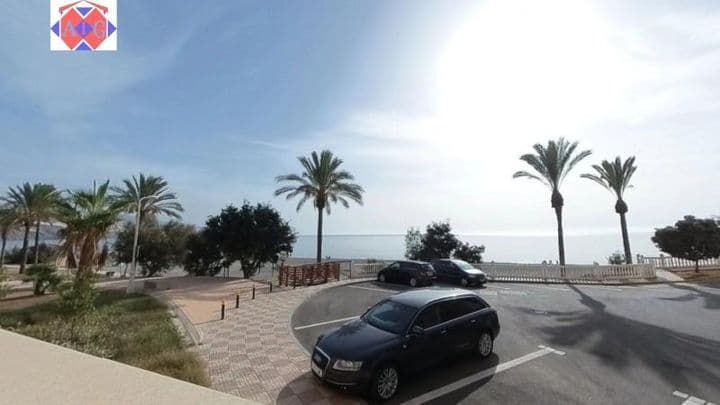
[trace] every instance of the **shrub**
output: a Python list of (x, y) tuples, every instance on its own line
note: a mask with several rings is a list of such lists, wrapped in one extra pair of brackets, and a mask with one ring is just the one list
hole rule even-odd
[(33, 280), (34, 288), (33, 295), (43, 295), (48, 289), (52, 290), (56, 288), (61, 281), (60, 277), (56, 275), (56, 266), (45, 264), (30, 265), (26, 272), (26, 280)]
[(465, 261), (469, 263), (482, 263), (482, 252), (483, 254), (486, 248), (482, 245), (478, 246), (467, 243), (461, 243), (457, 248), (453, 254), (454, 258)]
[(626, 263), (624, 254), (618, 251), (614, 251), (608, 258), (608, 264), (613, 265), (621, 265)]

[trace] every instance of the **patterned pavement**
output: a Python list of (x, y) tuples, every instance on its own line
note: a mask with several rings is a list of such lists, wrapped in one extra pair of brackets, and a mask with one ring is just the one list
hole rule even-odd
[(266, 404), (357, 404), (364, 403), (359, 397), (347, 395), (338, 390), (324, 386), (316, 381), (309, 370), (309, 358), (296, 341), (290, 328), (290, 318), (294, 309), (307, 297), (323, 289), (359, 280), (348, 280), (320, 285), (259, 295), (255, 300), (243, 300), (238, 309), (232, 308), (227, 310), (225, 319), (194, 325), (203, 335), (203, 343), (195, 349), (207, 361), (209, 375), (214, 389)]

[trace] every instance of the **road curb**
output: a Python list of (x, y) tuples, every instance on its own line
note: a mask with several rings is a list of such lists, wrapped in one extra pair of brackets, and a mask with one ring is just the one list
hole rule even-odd
[(201, 345), (203, 341), (203, 335), (201, 331), (194, 326), (187, 316), (184, 310), (171, 301), (168, 297), (161, 293), (157, 292), (148, 294), (162, 301), (177, 318), (185, 331), (185, 335), (192, 341), (193, 345)]

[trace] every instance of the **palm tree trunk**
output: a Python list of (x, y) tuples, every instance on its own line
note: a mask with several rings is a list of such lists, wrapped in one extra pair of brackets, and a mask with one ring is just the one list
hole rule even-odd
[(134, 238), (133, 246), (132, 259), (132, 264), (131, 268), (130, 277), (127, 290), (128, 293), (134, 293), (135, 291), (134, 285), (136, 273), (136, 269), (137, 253), (139, 234), (140, 222), (140, 210), (138, 209), (136, 214), (136, 218)]
[(39, 262), (39, 240), (40, 226), (40, 222), (39, 219), (36, 223), (35, 236), (35, 245), (34, 260), (34, 264), (38, 264)]
[(0, 273), (4, 267), (5, 249), (6, 248), (7, 234), (2, 234), (1, 238), (0, 255)]
[(29, 236), (31, 225), (30, 221), (24, 224), (24, 236), (22, 248), (22, 259), (20, 265), (19, 273), (23, 273), (25, 269), (27, 263), (28, 255), (28, 248)]
[(557, 206), (559, 207), (555, 207), (555, 210), (557, 222), (557, 227), (559, 256), (559, 261), (561, 266), (565, 266), (565, 258), (564, 241), (562, 219), (562, 206)]
[(620, 213), (621, 225), (621, 230), (622, 234), (624, 251), (626, 264), (632, 264), (632, 257), (629, 238), (628, 234), (626, 218), (626, 213)]
[(323, 213), (323, 208), (318, 208), (318, 218), (317, 241), (317, 246), (316, 263), (320, 263), (322, 259), (322, 235)]

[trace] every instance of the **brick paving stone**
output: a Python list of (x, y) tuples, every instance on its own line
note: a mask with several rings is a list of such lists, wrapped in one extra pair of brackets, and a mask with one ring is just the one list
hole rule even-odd
[(327, 284), (258, 295), (255, 300), (244, 300), (238, 309), (228, 309), (224, 320), (200, 323), (194, 326), (203, 334), (203, 343), (193, 349), (207, 362), (211, 388), (265, 404), (307, 405), (342, 404), (365, 404), (360, 398), (320, 384), (309, 371), (309, 358), (291, 335), (290, 320), (291, 313), (304, 299), (321, 290), (346, 283), (342, 281)]

